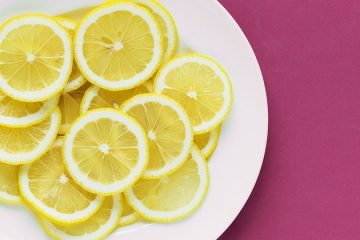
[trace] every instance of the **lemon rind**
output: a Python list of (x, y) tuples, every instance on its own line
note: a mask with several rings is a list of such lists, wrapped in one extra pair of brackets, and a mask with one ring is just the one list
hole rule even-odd
[(23, 128), (40, 123), (48, 117), (53, 113), (57, 106), (59, 101), (59, 97), (56, 96), (44, 102), (44, 104), (37, 112), (29, 114), (25, 116), (21, 117), (16, 117), (6, 116), (0, 115), (0, 125), (11, 128)]
[[(75, 236), (69, 235), (63, 232), (58, 230), (51, 222), (46, 219), (40, 217), (40, 222), (42, 227), (47, 234), (53, 238), (57, 240), (65, 240), (63, 239), (72, 240), (85, 240), (94, 239), (99, 240), (103, 239), (116, 229), (117, 225), (117, 223), (119, 220), (121, 216), (123, 209), (122, 199), (120, 197), (116, 196), (112, 196), (114, 205), (108, 221), (105, 225), (103, 225), (99, 228), (103, 231), (99, 234), (99, 230), (90, 234), (83, 235), (79, 236)], [(106, 225), (106, 229), (104, 226)]]
[(162, 94), (161, 93), (166, 87), (164, 82), (166, 76), (171, 70), (184, 64), (190, 62), (195, 62), (200, 64), (204, 64), (212, 68), (222, 80), (225, 89), (224, 92), (224, 102), (223, 106), (220, 111), (218, 111), (215, 117), (211, 120), (201, 124), (193, 126), (193, 130), (194, 134), (202, 134), (212, 130), (218, 127), (230, 113), (233, 103), (233, 91), (231, 81), (229, 75), (223, 67), (217, 62), (213, 59), (207, 56), (198, 54), (183, 54), (174, 58), (162, 67), (158, 72), (155, 79), (154, 86), (154, 92)]
[(31, 19), (30, 23), (37, 24), (41, 21), (43, 25), (50, 27), (57, 35), (61, 39), (64, 46), (64, 63), (62, 67), (59, 71), (61, 75), (54, 82), (54, 83), (47, 87), (40, 90), (34, 91), (22, 91), (16, 90), (8, 85), (5, 79), (4, 80), (0, 74), (0, 89), (7, 95), (17, 100), (21, 101), (30, 102), (34, 102), (45, 101), (55, 96), (61, 92), (64, 88), (68, 80), (72, 70), (73, 58), (73, 48), (71, 38), (68, 32), (59, 23), (48, 16), (43, 14), (24, 14), (7, 20), (4, 24), (0, 26), (0, 43), (5, 39), (8, 33), (15, 29), (14, 27), (9, 29), (6, 28), (13, 25), (17, 26), (15, 23), (25, 19), (27, 21), (26, 24), (29, 24), (28, 20)]
[[(142, 175), (149, 161), (149, 146), (145, 131), (143, 129), (134, 119), (118, 110), (107, 108), (101, 108), (92, 110), (84, 114), (75, 121), (69, 131), (65, 136), (63, 152), (65, 165), (70, 175), (74, 181), (86, 190), (93, 193), (104, 196), (114, 195), (123, 192), (132, 186)], [(119, 181), (112, 184), (103, 184), (87, 178), (77, 167), (72, 158), (71, 147), (77, 132), (86, 124), (90, 122), (104, 117), (117, 121), (120, 119), (121, 123), (125, 125), (130, 126), (132, 130), (136, 130), (136, 133), (132, 131), (137, 137), (138, 142), (140, 146), (139, 156), (138, 163), (133, 170), (125, 180)]]
[(204, 148), (199, 148), (205, 158), (206, 159), (208, 160), (209, 158), (215, 150), (218, 144), (218, 143), (220, 136), (221, 130), (221, 126), (219, 126), (219, 127), (213, 130), (211, 130), (209, 134), (210, 134), (209, 140)]
[(182, 208), (178, 210), (169, 212), (156, 211), (148, 209), (145, 205), (143, 205), (139, 199), (138, 200), (131, 188), (125, 192), (126, 199), (131, 207), (140, 215), (145, 219), (156, 222), (165, 223), (174, 222), (182, 219), (190, 215), (196, 211), (200, 206), (204, 200), (208, 191), (210, 182), (209, 173), (207, 162), (202, 155), (199, 149), (194, 145), (191, 152), (193, 158), (197, 164), (199, 170), (199, 174), (201, 182), (199, 190), (195, 195), (196, 195), (189, 204)]
[[(159, 25), (155, 18), (148, 9), (133, 3), (124, 1), (125, 2), (113, 3), (107, 3), (89, 12), (81, 21), (77, 27), (74, 44), (75, 59), (78, 65), (80, 71), (86, 79), (95, 85), (110, 91), (117, 91), (130, 89), (140, 85), (149, 79), (157, 70), (161, 64), (161, 61), (163, 57), (164, 51), (162, 42), (163, 40)], [(88, 27), (97, 19), (105, 14), (111, 13), (114, 10), (128, 10), (134, 13), (135, 12), (142, 17), (147, 22), (155, 40), (155, 56), (147, 65), (153, 66), (145, 70), (129, 79), (118, 81), (109, 81), (95, 74), (86, 63), (86, 60), (83, 55), (83, 47), (82, 49), (83, 37)], [(93, 18), (91, 22), (88, 19)], [(145, 14), (147, 19), (144, 18)]]
[(50, 125), (52, 126), (50, 126), (46, 135), (40, 144), (34, 150), (24, 154), (11, 154), (7, 152), (0, 150), (0, 162), (1, 162), (12, 165), (28, 164), (36, 160), (46, 153), (51, 147), (53, 142), (55, 141), (61, 122), (61, 114), (59, 108), (58, 108), (48, 117), (51, 118)]
[(162, 168), (154, 170), (146, 170), (143, 174), (142, 178), (152, 179), (153, 178), (160, 178), (164, 176), (168, 175), (174, 172), (182, 166), (186, 161), (189, 154), (191, 150), (193, 139), (192, 128), (191, 123), (187, 114), (183, 107), (178, 103), (172, 99), (164, 95), (153, 93), (148, 93), (135, 96), (126, 101), (121, 105), (120, 110), (126, 113), (128, 110), (137, 105), (146, 103), (147, 102), (157, 102), (172, 108), (176, 112), (183, 123), (185, 127), (185, 134), (184, 145), (183, 150), (179, 156), (169, 164), (167, 164)]
[(0, 202), (13, 205), (18, 205), (22, 203), (22, 200), (20, 196), (18, 195), (12, 195), (6, 192), (0, 192)]

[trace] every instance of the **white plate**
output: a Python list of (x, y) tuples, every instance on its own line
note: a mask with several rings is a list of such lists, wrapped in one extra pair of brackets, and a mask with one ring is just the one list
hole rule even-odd
[[(209, 55), (221, 62), (230, 73), (234, 88), (234, 105), (231, 115), (225, 122), (218, 147), (210, 162), (211, 184), (208, 195), (204, 203), (196, 213), (183, 221), (171, 224), (138, 224), (121, 229), (112, 234), (108, 239), (145, 240), (161, 239), (182, 240), (187, 239), (210, 240), (218, 238), (227, 228), (239, 213), (251, 193), (259, 173), (263, 159), (267, 136), (268, 119), (266, 94), (260, 69), (253, 51), (246, 38), (234, 20), (216, 0), (162, 0), (163, 4), (173, 13), (178, 26), (183, 46), (188, 46), (200, 53)], [(37, 240), (48, 239), (41, 229), (33, 214), (24, 208), (12, 207), (0, 204), (0, 240)], [(0, 21), (15, 14), (26, 12), (42, 12), (50, 14), (65, 12), (75, 8), (90, 6), (102, 2), (101, 0), (54, 0), (50, 1), (36, 0), (19, 1), (15, 0), (0, 0)]]

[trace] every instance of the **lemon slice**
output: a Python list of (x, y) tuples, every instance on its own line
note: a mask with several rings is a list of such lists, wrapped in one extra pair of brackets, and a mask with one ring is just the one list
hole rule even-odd
[(111, 195), (119, 193), (130, 187), (142, 174), (145, 169), (148, 162), (148, 142), (144, 131), (136, 121), (119, 111), (112, 109), (99, 109), (88, 112), (75, 121), (66, 136), (64, 150), (65, 163), (70, 174), (81, 186), (91, 192), (103, 195)]
[(79, 117), (80, 113), (80, 105), (84, 95), (89, 86), (90, 85), (86, 84), (81, 87), (80, 88), (70, 92), (65, 93), (65, 91), (61, 96), (59, 102), (59, 107), (61, 111), (62, 115), (62, 123), (59, 132), (59, 134), (65, 134), (69, 129), (74, 120)]
[(185, 111), (180, 105), (170, 98), (157, 94), (145, 94), (136, 96), (124, 103), (121, 110), (125, 112), (138, 121), (147, 133), (150, 147), (149, 164), (143, 176), (145, 178), (159, 178), (165, 175), (167, 175), (179, 168), (186, 160), (191, 148), (193, 139), (190, 121)]
[[(174, 20), (170, 12), (159, 2), (155, 0), (132, 0), (132, 1), (145, 7), (151, 11), (154, 15), (158, 22), (161, 30), (163, 34), (163, 46), (164, 52), (163, 61), (166, 62), (175, 55), (178, 45), (178, 33), (176, 25)], [(119, 0), (111, 0), (108, 2), (119, 2)]]
[(201, 55), (192, 54), (188, 55), (183, 55), (174, 59), (161, 69), (156, 78), (154, 87), (154, 91), (168, 96), (178, 101), (186, 110), (192, 122), (194, 134), (199, 134), (207, 132), (214, 129), (220, 125), (230, 111), (232, 103), (232, 86), (228, 75), (222, 67), (218, 63), (211, 59)]
[(86, 92), (81, 103), (80, 112), (83, 113), (93, 109), (104, 108), (112, 108), (119, 109), (120, 105), (125, 101), (136, 95), (150, 92), (149, 84), (145, 83), (141, 85), (132, 89), (120, 91), (108, 91), (95, 86), (90, 87)]
[(160, 179), (141, 179), (129, 190), (125, 192), (126, 197), (129, 203), (140, 215), (146, 219), (157, 222), (172, 222), (184, 218), (194, 212), (200, 205), (204, 199), (208, 189), (209, 179), (207, 164), (200, 151), (194, 146), (191, 151), (191, 155), (182, 167), (173, 173)]
[(0, 36), (0, 89), (7, 95), (20, 101), (31, 102), (45, 101), (62, 91), (70, 75), (73, 61), (72, 46), (71, 40), (66, 30), (58, 23), (45, 15), (35, 14), (19, 16), (9, 20), (1, 27)]
[(219, 138), (221, 130), (221, 127), (219, 127), (209, 132), (207, 132), (203, 134), (198, 135), (194, 135), (194, 142), (199, 148), (206, 160), (207, 159), (208, 159), (214, 151), (218, 143)]
[(84, 190), (74, 182), (67, 172), (63, 163), (62, 150), (63, 142), (62, 138), (58, 138), (52, 148), (43, 156), (38, 160), (33, 163), (21, 166), (19, 174), (19, 187), (21, 195), (25, 200), (35, 211), (57, 223), (68, 224), (84, 221), (96, 212), (101, 205), (103, 198), (97, 196)]
[(7, 164), (16, 165), (29, 163), (36, 160), (42, 156), (50, 147), (54, 141), (56, 137), (58, 130), (60, 126), (61, 117), (60, 110), (56, 109), (52, 114), (43, 121), (37, 124), (24, 128), (12, 128), (1, 126), (0, 127), (1, 136), (0, 141), (0, 162), (7, 163)]
[[(71, 74), (69, 79), (64, 89), (64, 92), (68, 92), (73, 91), (79, 88), (84, 84), (86, 83), (86, 79), (83, 77), (78, 68), (75, 62), (74, 61)], [(73, 20), (61, 17), (57, 17), (56, 19), (69, 33), (72, 38), (74, 35), (77, 24), (78, 23)]]
[(77, 224), (73, 225), (67, 226), (58, 225), (47, 220), (43, 218), (40, 218), (43, 227), (48, 234), (55, 239), (60, 240), (99, 240), (104, 238), (112, 232), (116, 227), (122, 211), (123, 209), (121, 198), (118, 196), (110, 196), (105, 198), (105, 199), (99, 210), (89, 219), (82, 223)]
[(45, 102), (24, 102), (18, 101), (9, 97), (4, 97), (0, 102), (0, 125), (8, 127), (18, 128), (27, 127), (39, 123), (45, 119), (56, 109), (59, 98), (58, 97), (54, 97), (49, 100)]
[(137, 221), (139, 217), (138, 216), (138, 215), (128, 203), (125, 199), (123, 202), (123, 207), (124, 207), (121, 218), (120, 219), (118, 224), (120, 227), (123, 226), (129, 225)]
[(0, 91), (0, 101), (6, 98), (7, 96), (3, 93)]
[(139, 85), (149, 79), (159, 67), (163, 54), (161, 31), (156, 19), (149, 10), (135, 4), (127, 2), (107, 4), (90, 12), (80, 23), (75, 34), (75, 57), (79, 67), (84, 76), (91, 82), (100, 87), (111, 91), (129, 89)]
[(14, 204), (20, 203), (21, 201), (18, 190), (18, 173), (19, 167), (14, 165), (10, 165), (2, 163), (0, 163), (0, 201), (2, 202)]

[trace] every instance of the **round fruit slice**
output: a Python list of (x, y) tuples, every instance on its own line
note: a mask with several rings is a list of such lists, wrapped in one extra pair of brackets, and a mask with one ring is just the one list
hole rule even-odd
[(148, 162), (148, 142), (144, 131), (138, 123), (133, 119), (117, 110), (111, 109), (100, 109), (90, 111), (79, 118), (72, 126), (66, 136), (64, 150), (65, 163), (70, 174), (81, 186), (91, 192), (103, 195), (113, 195), (121, 192), (130, 187), (143, 173)]
[(108, 91), (95, 86), (90, 87), (86, 92), (81, 103), (80, 111), (83, 113), (93, 109), (104, 108), (112, 108), (119, 109), (120, 105), (127, 100), (136, 95), (150, 92), (148, 84), (144, 82), (144, 84), (132, 89), (120, 91)]
[(0, 91), (0, 101), (6, 98), (7, 96), (3, 93)]
[(159, 178), (172, 172), (179, 168), (186, 160), (191, 148), (193, 138), (190, 121), (185, 111), (180, 105), (170, 98), (157, 94), (144, 94), (136, 96), (125, 102), (121, 109), (132, 117), (137, 120), (147, 133), (150, 147), (149, 164), (143, 175), (143, 178)]
[(16, 204), (21, 202), (21, 199), (19, 195), (18, 188), (18, 174), (19, 166), (4, 164), (5, 163), (0, 163), (0, 201), (2, 202)]
[(232, 87), (229, 77), (223, 68), (217, 62), (207, 57), (193, 54), (191, 55), (183, 55), (173, 60), (161, 69), (156, 78), (154, 87), (154, 91), (168, 96), (178, 101), (186, 110), (192, 122), (194, 134), (200, 134), (214, 129), (219, 126), (226, 116), (230, 111), (232, 103)]
[(105, 198), (105, 199), (99, 210), (89, 219), (82, 223), (77, 224), (69, 226), (63, 226), (55, 224), (43, 218), (40, 218), (43, 227), (47, 233), (55, 239), (60, 240), (99, 240), (104, 238), (112, 232), (116, 227), (122, 211), (123, 209), (121, 198), (118, 196), (110, 196)]
[(58, 130), (60, 126), (61, 117), (60, 110), (57, 108), (50, 116), (43, 121), (37, 124), (24, 128), (11, 128), (0, 126), (0, 131), (1, 135), (0, 142), (0, 162), (9, 164), (14, 165), (24, 164), (32, 162), (36, 160), (46, 153), (54, 141), (56, 137)]
[[(69, 79), (64, 89), (64, 92), (69, 92), (75, 90), (79, 88), (84, 84), (86, 83), (86, 80), (82, 75), (78, 69), (78, 68), (75, 62), (74, 61), (71, 74)], [(57, 17), (56, 19), (69, 33), (72, 38), (74, 35), (77, 24), (74, 20), (69, 19), (61, 17)]]
[(33, 163), (21, 166), (19, 174), (19, 187), (21, 195), (25, 200), (35, 211), (57, 223), (66, 224), (81, 222), (86, 220), (98, 210), (101, 205), (103, 198), (95, 195), (84, 190), (74, 182), (72, 178), (68, 175), (63, 162), (62, 151), (63, 141), (60, 137), (48, 152), (38, 160)]
[(139, 85), (149, 79), (155, 72), (158, 68), (161, 62), (163, 54), (161, 30), (155, 18), (150, 11), (136, 4), (127, 2), (107, 4), (90, 12), (81, 22), (78, 27), (75, 37), (75, 57), (79, 67), (84, 76), (91, 82), (100, 87), (111, 91), (129, 89)]
[(221, 130), (221, 127), (219, 127), (209, 132), (207, 132), (203, 134), (198, 135), (194, 135), (194, 142), (199, 148), (205, 159), (208, 159), (214, 151), (218, 143), (219, 138)]
[(182, 167), (173, 173), (160, 179), (141, 179), (129, 190), (125, 194), (129, 203), (140, 215), (146, 219), (157, 222), (172, 222), (183, 218), (194, 212), (201, 204), (207, 192), (209, 183), (209, 178), (207, 164), (200, 152), (196, 147), (193, 147), (191, 151), (191, 155)]
[[(151, 11), (154, 15), (158, 22), (161, 30), (163, 34), (163, 46), (164, 52), (163, 61), (166, 62), (175, 55), (178, 45), (178, 33), (176, 25), (174, 20), (171, 14), (161, 3), (156, 0), (132, 0), (132, 1), (145, 7)], [(108, 2), (119, 2), (119, 0), (111, 0)]]
[(65, 134), (69, 129), (74, 120), (79, 117), (80, 113), (80, 105), (84, 95), (89, 86), (90, 85), (86, 84), (84, 85), (78, 89), (67, 93), (63, 93), (60, 98), (59, 103), (59, 107), (61, 111), (62, 115), (62, 121), (61, 126), (59, 132), (59, 134)]
[(62, 91), (70, 75), (73, 61), (72, 46), (71, 40), (66, 30), (58, 23), (45, 15), (35, 14), (19, 16), (11, 19), (1, 26), (0, 37), (0, 89), (7, 95), (20, 101), (31, 102), (45, 101)]
[(54, 97), (49, 100), (45, 102), (21, 102), (6, 96), (0, 101), (0, 125), (8, 127), (18, 128), (27, 127), (38, 123), (42, 121), (48, 117), (55, 109), (57, 105), (59, 99), (58, 97)]
[(123, 205), (124, 207), (123, 212), (118, 224), (120, 227), (123, 226), (129, 225), (137, 221), (139, 217), (138, 216), (138, 215), (128, 203), (124, 198)]

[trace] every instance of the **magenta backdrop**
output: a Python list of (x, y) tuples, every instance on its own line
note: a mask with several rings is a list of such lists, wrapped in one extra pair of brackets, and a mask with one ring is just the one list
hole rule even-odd
[(262, 70), (267, 90), (269, 105), (269, 139), (263, 167), (256, 186), (245, 207), (230, 228), (220, 239), (225, 240), (299, 240), (345, 240), (360, 239), (360, 1), (354, 0), (220, 0), (237, 21), (249, 40), (256, 54)]

